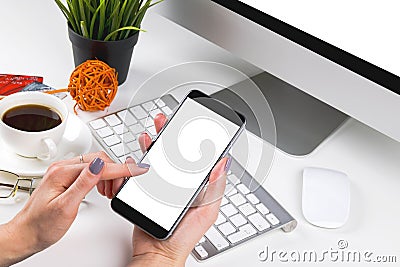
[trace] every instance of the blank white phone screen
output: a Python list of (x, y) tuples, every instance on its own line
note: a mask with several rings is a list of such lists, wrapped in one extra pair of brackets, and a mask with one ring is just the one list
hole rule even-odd
[(211, 110), (192, 99), (187, 98), (142, 161), (150, 165), (149, 171), (143, 175), (131, 178), (116, 196), (122, 201), (168, 231), (172, 228), (174, 224), (219, 158), (240, 128), (238, 125)]

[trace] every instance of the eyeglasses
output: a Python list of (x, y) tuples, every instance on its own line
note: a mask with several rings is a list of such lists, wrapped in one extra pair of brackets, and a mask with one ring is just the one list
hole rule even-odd
[(18, 191), (27, 192), (30, 196), (35, 189), (34, 185), (36, 184), (35, 180), (41, 179), (41, 177), (21, 177), (18, 175), (14, 173), (2, 170), (0, 170), (0, 199), (10, 198), (15, 197)]

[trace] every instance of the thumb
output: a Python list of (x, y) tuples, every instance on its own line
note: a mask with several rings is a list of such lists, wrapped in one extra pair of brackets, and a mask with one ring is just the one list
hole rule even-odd
[(232, 159), (231, 157), (227, 158), (220, 160), (212, 171), (209, 179), (209, 183), (205, 192), (203, 198), (199, 204), (199, 206), (203, 205), (207, 205), (216, 201), (218, 208), (220, 204), (217, 200), (221, 201), (226, 187), (226, 174), (230, 167)]
[(149, 164), (143, 163), (139, 163), (137, 164), (133, 158), (128, 156), (126, 159), (126, 165), (130, 173), (131, 178), (132, 177), (141, 175), (145, 173), (149, 170), (150, 166)]
[(75, 206), (79, 205), (84, 198), (99, 181), (105, 164), (101, 158), (95, 158), (89, 165), (82, 170), (78, 177), (66, 191), (65, 190), (64, 197), (67, 204), (68, 202), (70, 206)]
[(223, 176), (230, 167), (231, 163), (231, 157), (227, 158), (225, 157), (219, 161), (213, 169), (210, 175), (209, 182), (210, 184), (216, 182), (219, 178)]

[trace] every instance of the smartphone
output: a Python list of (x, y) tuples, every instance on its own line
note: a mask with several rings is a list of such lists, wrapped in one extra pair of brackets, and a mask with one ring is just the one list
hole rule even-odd
[(227, 154), (231, 147), (245, 127), (245, 118), (221, 102), (212, 98), (198, 90), (194, 90), (189, 92), (177, 107), (171, 117), (139, 161), (150, 165), (149, 171), (145, 174), (127, 179), (121, 187), (111, 202), (111, 206), (114, 211), (157, 239), (167, 239), (173, 232), (197, 196), (207, 183), (211, 171), (218, 161)]

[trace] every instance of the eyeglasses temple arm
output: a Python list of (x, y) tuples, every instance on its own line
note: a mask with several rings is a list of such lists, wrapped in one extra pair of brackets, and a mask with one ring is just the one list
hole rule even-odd
[[(33, 191), (34, 188), (27, 187), (21, 186), (18, 185), (18, 188), (16, 189), (28, 192)], [(0, 188), (1, 186), (9, 188), (13, 188), (16, 186), (14, 185), (2, 183), (0, 183)]]

